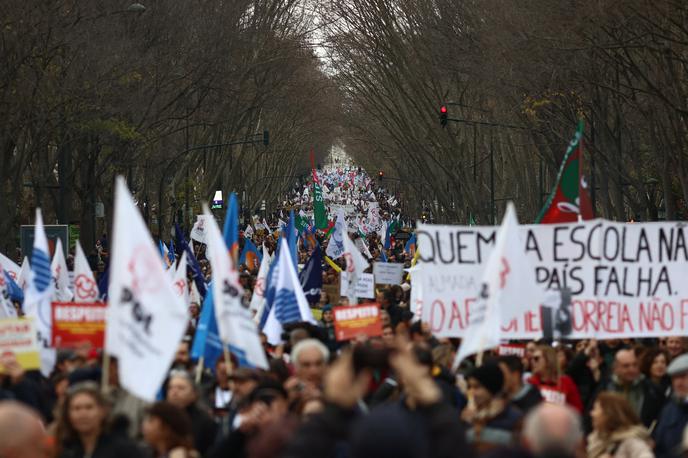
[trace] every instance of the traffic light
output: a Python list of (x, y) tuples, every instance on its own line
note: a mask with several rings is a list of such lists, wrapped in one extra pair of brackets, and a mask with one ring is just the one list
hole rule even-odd
[(378, 179), (381, 181), (382, 180), (384, 176), (384, 173), (381, 169), (378, 173)]
[(444, 128), (447, 124), (448, 118), (448, 111), (446, 106), (442, 105), (440, 108), (440, 116), (439, 114), (441, 126)]
[(265, 147), (269, 146), (269, 132), (268, 130), (264, 130), (263, 133), (263, 143)]

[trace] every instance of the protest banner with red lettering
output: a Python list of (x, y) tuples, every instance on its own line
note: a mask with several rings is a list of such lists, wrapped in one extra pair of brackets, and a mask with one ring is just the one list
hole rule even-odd
[[(26, 370), (33, 370), (40, 369), (41, 365), (36, 327), (32, 318), (17, 318), (15, 319), (6, 319), (0, 320), (0, 356), (9, 353), (14, 354), (19, 364)], [(3, 368), (0, 364), (0, 373), (3, 373)]]
[(350, 340), (360, 335), (365, 335), (370, 337), (382, 335), (382, 324), (380, 314), (380, 306), (376, 303), (368, 303), (357, 306), (351, 306), (335, 307), (333, 310), (334, 316), (335, 334), (338, 341)]
[[(523, 255), (528, 257), (534, 267), (537, 282), (550, 290), (568, 288), (572, 295), (570, 309), (573, 331), (569, 338), (622, 338), (683, 335), (688, 333), (688, 252), (688, 236), (685, 224), (673, 222), (635, 223), (617, 223), (599, 219), (585, 222), (553, 225), (524, 225), (520, 227), (523, 243)], [(423, 294), (422, 319), (429, 323), (433, 334), (442, 337), (463, 337), (470, 310), (477, 297), (482, 271), (495, 242), (496, 227), (444, 226), (419, 224), (417, 234), (419, 249), (419, 273)], [(540, 309), (532, 304), (529, 311), (514, 319), (502, 322), (503, 338), (528, 339), (538, 335), (541, 330)], [(518, 306), (519, 297), (514, 297), (514, 306)]]
[(52, 302), (52, 346), (56, 348), (73, 348), (87, 343), (98, 349), (103, 348), (104, 340), (105, 326), (106, 304), (101, 303)]

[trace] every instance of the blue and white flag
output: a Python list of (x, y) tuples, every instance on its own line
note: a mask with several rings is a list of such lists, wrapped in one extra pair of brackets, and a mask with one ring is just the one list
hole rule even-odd
[(209, 216), (207, 232), (208, 248), (208, 255), (212, 268), (212, 281), (213, 303), (218, 330), (222, 341), (229, 345), (231, 351), (237, 356), (241, 363), (263, 369), (268, 369), (267, 359), (258, 334), (257, 328), (247, 307), (242, 304), (243, 290), (239, 282), (239, 276), (222, 234), (219, 229), (208, 208), (204, 205), (204, 214)]
[(317, 304), (320, 300), (320, 296), (323, 282), (322, 277), (323, 270), (322, 267), (322, 253), (320, 247), (316, 246), (311, 256), (300, 273), (299, 276), (300, 282), (306, 298), (309, 304)]
[(51, 300), (53, 292), (53, 285), (51, 273), (51, 264), (47, 237), (44, 228), (41, 211), (38, 207), (36, 211), (36, 219), (34, 229), (34, 242), (31, 260), (31, 269), (27, 283), (24, 307), (25, 314), (35, 320), (41, 357), (41, 373), (47, 377), (52, 372), (56, 359), (56, 352), (51, 346), (51, 333), (52, 329), (51, 310)]
[(263, 331), (266, 335), (270, 344), (277, 345), (282, 342), (281, 336), (284, 324), (305, 321), (315, 323), (314, 319), (293, 265), (291, 254), (286, 239), (280, 239), (280, 252), (276, 267), (277, 276), (274, 286), (275, 291), (273, 300), (269, 308)]
[(58, 238), (56, 243), (54, 256), (51, 265), (52, 280), (54, 285), (53, 298), (56, 302), (68, 302), (72, 300), (74, 296), (70, 288), (70, 280), (63, 249), (61, 239)]
[(327, 256), (334, 260), (342, 256), (345, 252), (344, 239), (347, 235), (347, 227), (344, 210), (340, 208), (337, 214), (337, 217), (334, 229), (330, 237), (326, 251)]

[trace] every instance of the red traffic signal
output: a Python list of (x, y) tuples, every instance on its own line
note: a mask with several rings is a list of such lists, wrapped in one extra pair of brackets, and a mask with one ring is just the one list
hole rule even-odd
[(378, 177), (381, 181), (382, 180), (384, 176), (384, 173), (381, 169), (378, 173)]
[(440, 113), (439, 118), (440, 116), (440, 122), (443, 128), (444, 127), (445, 127), (447, 123), (448, 119), (448, 111), (446, 106), (442, 105), (440, 108)]

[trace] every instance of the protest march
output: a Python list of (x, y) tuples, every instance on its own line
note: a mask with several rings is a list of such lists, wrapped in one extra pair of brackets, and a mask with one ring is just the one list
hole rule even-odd
[[(99, 242), (100, 273), (79, 242), (48, 237), (40, 208), (35, 211), (31, 252), (14, 259), (2, 254), (0, 284), (0, 456), (110, 457), (125, 453), (133, 457), (336, 457), (526, 456), (607, 457), (682, 456), (688, 434), (688, 251), (683, 222), (624, 223), (591, 218), (582, 210), (556, 217), (562, 203), (551, 197), (543, 213), (548, 223), (521, 224), (513, 204), (508, 203), (500, 226), (440, 225), (414, 220), (403, 214), (394, 193), (359, 167), (332, 161), (288, 192), (277, 212), (240, 221), (239, 199), (232, 193), (223, 215), (205, 206), (192, 228), (176, 227), (172, 239), (153, 238), (123, 177), (116, 178), (112, 232)], [(588, 191), (581, 186), (577, 201)]]

